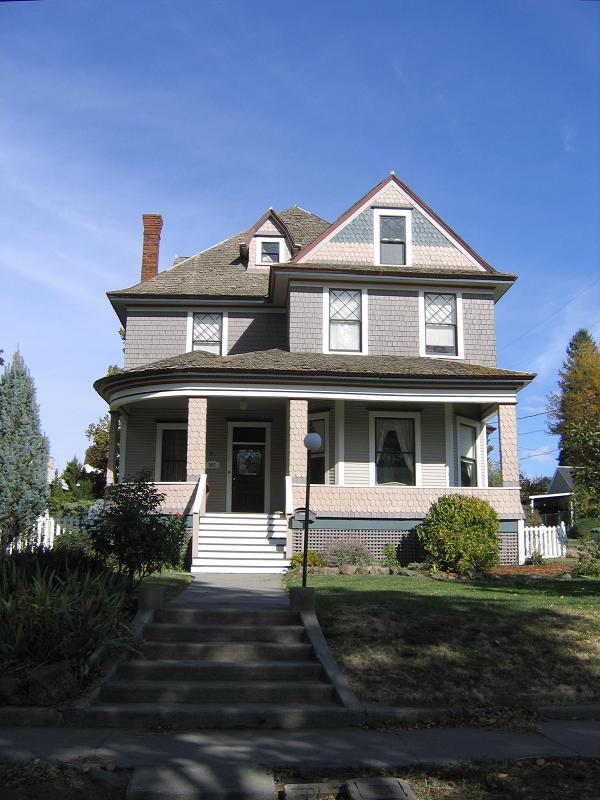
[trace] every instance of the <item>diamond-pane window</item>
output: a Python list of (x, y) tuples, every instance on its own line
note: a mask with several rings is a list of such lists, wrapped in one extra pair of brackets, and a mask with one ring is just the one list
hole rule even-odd
[(425, 294), (425, 328), (426, 354), (451, 355), (457, 355), (457, 325), (456, 296), (452, 294), (439, 294)]
[(261, 244), (261, 255), (260, 259), (261, 263), (278, 263), (280, 260), (280, 243), (276, 241), (263, 241)]
[(392, 215), (386, 216), (382, 215), (379, 219), (380, 241), (380, 264), (403, 265), (406, 263), (406, 218), (403, 216)]
[(222, 333), (222, 313), (195, 313), (193, 320), (193, 338), (192, 349), (195, 351), (206, 351), (220, 355), (221, 351)]
[(329, 293), (329, 307), (330, 325), (329, 350), (360, 352), (361, 348), (361, 290), (331, 289)]

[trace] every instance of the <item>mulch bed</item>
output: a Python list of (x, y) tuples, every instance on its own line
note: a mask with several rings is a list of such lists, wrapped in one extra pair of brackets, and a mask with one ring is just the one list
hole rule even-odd
[(572, 565), (564, 563), (548, 563), (541, 565), (514, 565), (500, 566), (489, 571), (490, 573), (505, 576), (521, 576), (528, 575), (552, 578), (572, 570)]

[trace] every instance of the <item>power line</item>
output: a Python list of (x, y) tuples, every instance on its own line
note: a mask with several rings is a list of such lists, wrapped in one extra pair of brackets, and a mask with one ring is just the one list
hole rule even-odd
[(553, 314), (547, 315), (541, 320), (528, 328), (515, 338), (502, 345), (503, 348), (507, 347), (516, 342), (521, 340), (523, 337), (543, 324), (547, 324), (548, 320), (554, 318), (568, 306), (578, 297), (589, 290), (595, 285), (600, 282), (600, 277), (593, 281), (574, 295), (565, 303), (561, 303), (560, 308), (559, 306)]
[(545, 432), (547, 430), (545, 429), (536, 429), (536, 430), (520, 433), (517, 435), (521, 436), (528, 435), (541, 432)]
[(558, 452), (558, 448), (555, 449), (546, 451), (542, 451), (520, 458), (520, 461), (525, 460), (538, 456), (546, 455)]
[(540, 412), (528, 415), (522, 417), (518, 417), (517, 420), (527, 419), (530, 418), (542, 415), (546, 415), (550, 413), (551, 412), (545, 411), (541, 411), (543, 412)]

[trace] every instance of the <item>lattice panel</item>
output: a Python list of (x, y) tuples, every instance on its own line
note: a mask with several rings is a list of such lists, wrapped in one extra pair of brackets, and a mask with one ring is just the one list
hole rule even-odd
[(500, 535), (500, 560), (502, 565), (517, 565), (519, 560), (518, 547), (518, 533), (504, 533)]
[[(321, 552), (328, 544), (343, 540), (359, 541), (367, 548), (375, 560), (380, 560), (383, 556), (383, 549), (386, 544), (396, 545), (398, 558), (401, 564), (405, 564), (423, 560), (424, 554), (421, 546), (414, 531), (348, 530), (337, 530), (317, 529), (309, 532), (309, 548)], [(303, 534), (301, 529), (295, 529), (293, 533), (293, 552), (302, 552)]]

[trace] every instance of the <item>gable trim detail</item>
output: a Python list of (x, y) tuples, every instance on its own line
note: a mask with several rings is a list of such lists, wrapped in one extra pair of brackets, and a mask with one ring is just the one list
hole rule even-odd
[(334, 235), (337, 230), (357, 216), (377, 194), (389, 184), (394, 184), (403, 192), (410, 197), (419, 211), (440, 231), (451, 238), (458, 249), (483, 270), (489, 272), (495, 272), (494, 268), (480, 256), (412, 190), (395, 176), (391, 174), (373, 188), (335, 221), (320, 235), (291, 259), (291, 263), (301, 264), (309, 254), (317, 249)]

